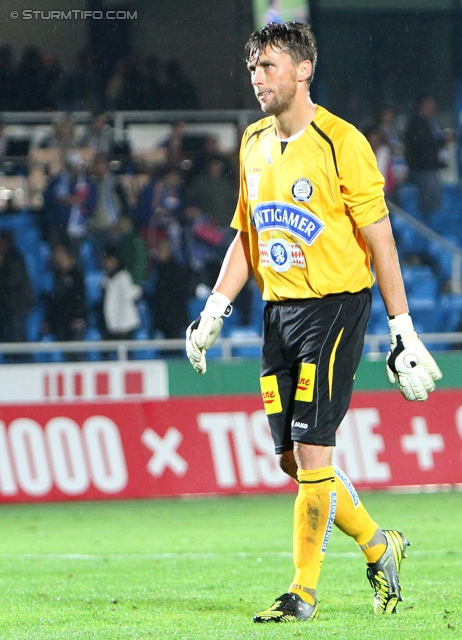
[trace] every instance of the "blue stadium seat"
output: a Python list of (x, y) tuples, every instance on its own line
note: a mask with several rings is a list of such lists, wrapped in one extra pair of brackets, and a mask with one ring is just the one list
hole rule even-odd
[(462, 331), (462, 295), (458, 294), (444, 294), (440, 297), (439, 306), (441, 317), (440, 330), (443, 332), (447, 332)]
[(102, 301), (102, 290), (101, 283), (105, 272), (97, 270), (99, 271), (88, 271), (85, 275), (86, 303), (87, 308), (91, 309)]
[(410, 183), (403, 183), (398, 189), (398, 203), (401, 208), (411, 215), (417, 218), (420, 218), (419, 203), (419, 195), (418, 188), (414, 185)]
[(402, 266), (402, 273), (407, 295), (416, 298), (423, 298), (427, 299), (431, 298), (436, 299), (439, 289), (439, 285), (438, 280), (430, 266), (424, 265), (413, 266), (409, 265)]
[(441, 312), (439, 307), (438, 300), (433, 297), (427, 298), (409, 296), (408, 298), (409, 310), (412, 317), (415, 330), (419, 333), (429, 333), (438, 332), (440, 329), (442, 318)]
[(43, 309), (41, 305), (35, 305), (31, 310), (28, 315), (27, 319), (26, 330), (27, 341), (32, 342), (37, 342), (42, 340), (42, 328), (44, 317)]
[[(56, 350), (49, 352), (37, 352), (33, 354), (33, 358), (34, 362), (41, 363), (64, 362), (64, 357), (61, 351)], [(41, 342), (55, 342), (55, 338), (50, 335), (42, 337)]]
[(151, 330), (152, 321), (151, 316), (151, 312), (149, 306), (144, 298), (143, 298), (138, 301), (137, 305), (138, 311), (140, 315), (141, 321), (142, 323), (141, 328), (145, 334), (146, 334), (146, 338), (136, 338), (139, 339), (148, 339), (150, 338), (149, 334)]
[[(444, 249), (443, 250), (440, 244), (434, 241), (431, 241), (428, 246), (428, 254), (435, 263), (437, 267), (439, 276), (442, 281), (449, 280), (452, 274), (452, 267), (453, 257), (451, 252)], [(457, 236), (448, 234), (444, 237), (455, 246), (458, 246), (459, 239)]]
[(98, 271), (100, 270), (101, 266), (96, 258), (93, 246), (89, 239), (84, 239), (80, 245), (79, 260), (79, 264), (81, 268), (84, 273)]
[[(155, 349), (138, 349), (130, 352), (129, 355), (129, 359), (138, 360), (150, 360), (155, 359), (159, 357), (158, 351)], [(135, 333), (134, 340), (150, 340), (149, 332), (144, 327), (140, 327)]]
[[(97, 341), (101, 340), (101, 334), (97, 328), (93, 327), (88, 327), (85, 333), (84, 340), (87, 341)], [(101, 354), (99, 350), (89, 350), (85, 352), (86, 354), (86, 359), (89, 361), (97, 361), (101, 360)]]

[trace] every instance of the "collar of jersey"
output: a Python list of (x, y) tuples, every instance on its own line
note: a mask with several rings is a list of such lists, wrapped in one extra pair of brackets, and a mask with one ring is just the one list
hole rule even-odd
[(280, 138), (276, 136), (278, 141), (283, 142), (289, 142), (297, 139), (298, 138), (305, 132), (306, 128), (305, 128), (293, 135), (288, 138), (284, 139), (280, 139)]

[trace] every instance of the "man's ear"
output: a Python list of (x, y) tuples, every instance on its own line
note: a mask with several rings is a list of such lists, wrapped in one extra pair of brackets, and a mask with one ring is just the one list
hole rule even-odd
[(304, 60), (299, 64), (298, 71), (298, 80), (301, 82), (309, 81), (311, 77), (313, 69), (312, 62), (309, 60)]

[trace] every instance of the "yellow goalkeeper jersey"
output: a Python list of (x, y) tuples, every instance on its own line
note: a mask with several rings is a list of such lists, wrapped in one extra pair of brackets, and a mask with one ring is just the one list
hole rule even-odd
[(240, 153), (240, 195), (231, 226), (249, 234), (251, 258), (254, 274), (264, 300), (271, 301), (290, 299), (318, 298), (333, 293), (356, 292), (372, 285), (374, 281), (370, 266), (370, 259), (359, 229), (377, 221), (388, 214), (383, 192), (384, 180), (378, 169), (375, 156), (365, 137), (352, 125), (318, 106), (315, 118), (299, 136), (284, 143), (276, 137), (274, 116), (267, 117), (249, 126), (243, 136)]

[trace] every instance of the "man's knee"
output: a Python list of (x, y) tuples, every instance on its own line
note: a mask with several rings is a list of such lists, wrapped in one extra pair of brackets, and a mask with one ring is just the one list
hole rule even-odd
[(297, 478), (297, 465), (295, 461), (294, 455), (292, 450), (286, 451), (279, 455), (279, 463), (280, 467), (286, 474), (290, 476), (296, 480)]

